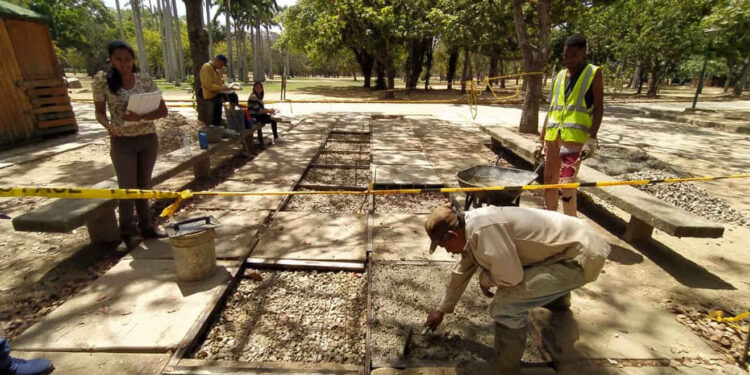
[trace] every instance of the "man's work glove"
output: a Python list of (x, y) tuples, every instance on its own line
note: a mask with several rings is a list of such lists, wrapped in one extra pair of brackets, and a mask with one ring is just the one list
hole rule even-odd
[(438, 310), (434, 310), (433, 312), (429, 314), (424, 324), (424, 326), (429, 327), (431, 330), (435, 331), (442, 321), (444, 316), (444, 313)]
[(533, 156), (536, 161), (539, 162), (543, 161), (545, 157), (545, 153), (544, 142), (542, 141), (538, 141), (533, 152)]
[(596, 138), (590, 137), (585, 144), (582, 149), (580, 155), (581, 155), (581, 159), (587, 159), (594, 156), (598, 148), (598, 141)]

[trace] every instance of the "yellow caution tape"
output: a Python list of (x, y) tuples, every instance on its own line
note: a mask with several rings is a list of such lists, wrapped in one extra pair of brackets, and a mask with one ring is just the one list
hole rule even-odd
[(656, 179), (630, 180), (619, 181), (581, 182), (554, 184), (479, 187), (449, 188), (437, 188), (387, 189), (373, 190), (374, 181), (371, 181), (367, 190), (345, 191), (291, 191), (245, 192), (194, 191), (188, 190), (178, 192), (174, 191), (169, 191), (134, 189), (93, 189), (60, 187), (52, 188), (30, 187), (0, 187), (0, 197), (36, 197), (76, 199), (178, 199), (165, 209), (162, 215), (167, 216), (176, 211), (181, 201), (200, 195), (213, 196), (254, 196), (319, 195), (377, 195), (400, 194), (477, 192), (490, 191), (519, 191), (553, 189), (575, 189), (585, 187), (601, 187), (645, 185), (663, 183), (674, 183), (743, 178), (750, 178), (750, 174), (734, 174), (736, 175)]
[(744, 312), (733, 317), (724, 317), (724, 311), (720, 310), (716, 310), (707, 315), (707, 317), (712, 320), (716, 321), (720, 323), (724, 323), (731, 327), (741, 331), (741, 327), (733, 323), (739, 322), (750, 316), (750, 311)]

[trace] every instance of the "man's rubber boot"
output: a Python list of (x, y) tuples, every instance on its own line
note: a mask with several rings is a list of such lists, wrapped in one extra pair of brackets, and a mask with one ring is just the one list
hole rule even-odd
[(542, 306), (554, 312), (564, 312), (569, 310), (571, 306), (571, 293), (569, 292), (546, 305)]
[(54, 370), (54, 367), (50, 361), (45, 359), (38, 359), (26, 360), (10, 357), (10, 346), (7, 341), (7, 340), (0, 338), (0, 375), (46, 375), (50, 373)]
[(521, 367), (521, 360), (525, 350), (527, 335), (527, 327), (516, 329), (509, 328), (497, 323), (495, 325), (495, 356), (494, 363), (495, 373), (499, 375), (519, 375)]

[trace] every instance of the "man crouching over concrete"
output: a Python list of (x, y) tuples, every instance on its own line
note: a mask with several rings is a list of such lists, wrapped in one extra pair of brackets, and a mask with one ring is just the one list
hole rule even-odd
[(435, 208), (426, 220), (425, 228), (431, 240), (430, 254), (439, 245), (452, 254), (460, 254), (461, 258), (452, 271), (445, 295), (437, 309), (429, 314), (424, 325), (436, 329), (446, 313), (452, 312), (475, 271), (480, 270), (479, 281), (483, 295), (493, 299), (488, 310), (495, 321), (495, 360), (490, 366), (495, 373), (506, 375), (519, 373), (526, 340), (528, 310), (541, 306), (564, 311), (570, 307), (570, 291), (596, 279), (602, 269), (611, 247), (582, 220), (555, 212), (537, 209), (513, 207), (485, 207), (461, 213), (447, 205)]

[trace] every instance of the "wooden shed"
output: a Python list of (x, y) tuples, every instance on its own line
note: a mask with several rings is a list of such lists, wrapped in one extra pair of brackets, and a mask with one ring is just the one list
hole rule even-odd
[(58, 61), (45, 17), (26, 9), (0, 0), (0, 149), (29, 140), (34, 137), (67, 132), (76, 132), (78, 128), (71, 105), (61, 67)]

